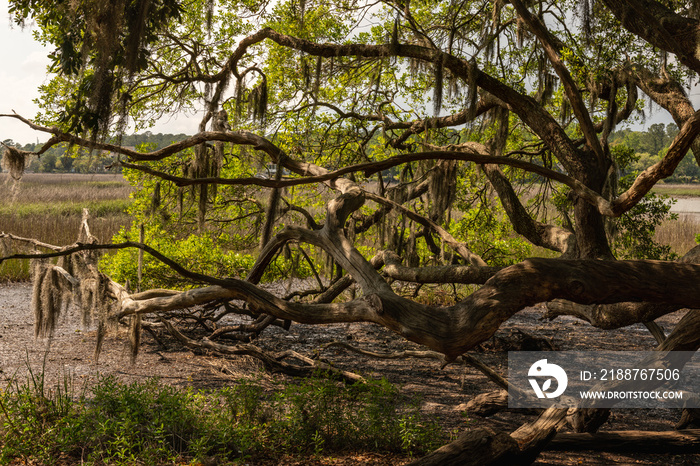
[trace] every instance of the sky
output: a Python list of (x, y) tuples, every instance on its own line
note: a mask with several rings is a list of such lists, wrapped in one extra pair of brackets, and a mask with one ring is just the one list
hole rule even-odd
[[(38, 110), (38, 106), (32, 101), (39, 96), (37, 88), (45, 82), (48, 51), (32, 38), (31, 31), (27, 29), (23, 30), (12, 24), (7, 11), (9, 3), (5, 0), (0, 0), (0, 64), (0, 114), (9, 114), (13, 111), (32, 120)], [(11, 139), (16, 142), (26, 143), (36, 142), (37, 137), (42, 141), (46, 141), (47, 137), (30, 129), (22, 123), (10, 118), (0, 118), (0, 141)]]

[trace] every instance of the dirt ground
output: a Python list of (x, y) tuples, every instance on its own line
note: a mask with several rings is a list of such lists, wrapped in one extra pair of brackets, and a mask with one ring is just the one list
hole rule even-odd
[[(81, 327), (79, 316), (71, 312), (63, 316), (51, 342), (35, 339), (30, 307), (31, 284), (0, 284), (0, 382), (26, 377), (29, 366), (35, 373), (43, 370), (49, 385), (69, 374), (78, 384), (89, 383), (100, 375), (112, 374), (127, 383), (156, 376), (163, 382), (182, 387), (214, 388), (233, 383), (239, 378), (260, 377), (260, 364), (248, 357), (220, 357), (208, 354), (194, 354), (171, 339), (162, 339), (160, 344), (145, 332), (141, 352), (134, 364), (130, 364), (123, 337), (108, 336), (98, 361), (94, 361), (95, 332)], [(342, 349), (328, 349), (322, 356), (339, 367), (369, 376), (385, 377), (407, 394), (421, 396), (422, 410), (450, 431), (460, 431), (481, 425), (508, 432), (534, 417), (522, 413), (504, 412), (485, 418), (463, 416), (463, 405), (477, 394), (498, 388), (474, 368), (452, 365), (441, 370), (437, 361), (417, 359), (397, 360), (380, 360), (363, 357)], [(637, 325), (614, 331), (597, 330), (586, 323), (566, 317), (544, 322), (539, 308), (530, 308), (517, 314), (475, 355), (505, 376), (508, 368), (504, 346), (513, 341), (521, 329), (530, 334), (547, 337), (557, 350), (651, 350), (656, 344), (645, 326)], [(270, 350), (292, 349), (309, 355), (321, 345), (333, 341), (343, 341), (367, 350), (382, 352), (421, 348), (374, 324), (340, 324), (313, 326), (294, 324), (288, 332), (277, 328), (268, 329), (255, 344)], [(581, 451), (576, 453), (544, 451), (535, 464), (544, 465), (666, 464), (683, 465), (700, 464), (700, 454), (624, 454)], [(671, 430), (681, 414), (679, 410), (645, 409), (616, 409), (601, 430)], [(410, 459), (374, 454), (315, 459), (288, 458), (278, 463), (288, 465), (317, 464), (339, 465), (359, 464), (396, 465), (406, 463)], [(668, 334), (682, 315), (675, 313), (658, 321)], [(262, 377), (285, 377), (267, 374)]]

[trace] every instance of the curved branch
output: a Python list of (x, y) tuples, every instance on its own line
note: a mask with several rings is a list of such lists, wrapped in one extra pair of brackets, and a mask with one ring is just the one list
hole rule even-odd
[[(693, 105), (682, 86), (668, 75), (659, 76), (654, 74), (646, 68), (638, 65), (629, 66), (625, 71), (629, 74), (631, 80), (658, 105), (667, 110), (672, 117), (677, 126), (681, 128), (695, 112)], [(700, 165), (700, 140), (696, 139), (691, 145), (691, 148), (699, 165)]]
[(700, 72), (700, 60), (697, 54), (700, 36), (700, 23), (696, 20), (679, 15), (657, 1), (647, 0), (603, 0), (606, 6), (627, 30), (640, 37), (654, 46), (675, 54), (682, 63), (696, 72)]
[(593, 123), (584, 103), (581, 95), (574, 81), (560, 56), (551, 34), (541, 20), (533, 15), (520, 0), (510, 0), (510, 2), (516, 10), (518, 14), (527, 24), (537, 37), (542, 45), (545, 53), (557, 74), (560, 78), (563, 86), (588, 145), (597, 156), (598, 160), (602, 162), (605, 158), (601, 144), (597, 137)]
[(638, 175), (629, 189), (611, 202), (611, 210), (614, 216), (618, 216), (630, 209), (639, 202), (642, 197), (649, 192), (658, 181), (672, 175), (678, 165), (682, 160), (700, 133), (700, 110), (688, 119), (672, 142), (664, 158)]
[(563, 253), (566, 257), (575, 257), (577, 252), (577, 245), (574, 233), (559, 227), (535, 221), (525, 209), (514, 190), (511, 184), (498, 165), (490, 164), (483, 165), (485, 174), (498, 194), (501, 203), (513, 226), (514, 230), (535, 245)]
[(457, 265), (439, 266), (405, 267), (401, 263), (401, 258), (392, 251), (381, 251), (376, 255), (380, 256), (385, 265), (382, 270), (384, 274), (395, 280), (417, 283), (451, 283), (474, 284), (483, 284), (503, 268), (501, 267), (455, 266)]
[(377, 195), (365, 191), (365, 197), (368, 199), (384, 205), (390, 206), (395, 209), (401, 212), (412, 220), (431, 229), (440, 236), (440, 238), (458, 253), (465, 259), (475, 266), (487, 266), (486, 262), (479, 256), (468, 249), (465, 244), (456, 240), (452, 235), (439, 225), (431, 220), (412, 211), (402, 205)]

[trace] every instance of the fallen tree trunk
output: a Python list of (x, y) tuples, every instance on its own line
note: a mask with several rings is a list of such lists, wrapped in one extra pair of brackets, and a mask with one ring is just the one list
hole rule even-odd
[(546, 446), (545, 450), (573, 451), (580, 450), (587, 450), (621, 452), (683, 453), (700, 453), (700, 429), (688, 429), (686, 430), (655, 432), (634, 430), (591, 433), (573, 433), (569, 432), (557, 434), (551, 442)]
[(519, 451), (516, 441), (510, 436), (502, 432), (496, 432), (487, 428), (479, 428), (463, 433), (458, 439), (419, 459), (412, 462), (407, 466), (478, 466), (496, 464), (514, 464)]

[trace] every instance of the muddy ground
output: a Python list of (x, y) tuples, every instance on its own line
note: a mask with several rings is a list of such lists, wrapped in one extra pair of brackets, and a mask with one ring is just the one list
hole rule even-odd
[[(241, 378), (260, 377), (260, 364), (248, 357), (221, 357), (209, 354), (195, 354), (168, 337), (157, 342), (145, 332), (142, 349), (135, 363), (131, 364), (125, 348), (125, 339), (117, 335), (107, 337), (98, 361), (94, 360), (95, 331), (81, 328), (80, 319), (74, 312), (63, 316), (51, 342), (35, 339), (31, 311), (31, 286), (27, 284), (0, 284), (0, 382), (26, 377), (29, 366), (35, 372), (43, 370), (49, 384), (69, 374), (77, 384), (89, 383), (100, 375), (112, 374), (127, 383), (156, 376), (163, 382), (181, 387), (215, 388), (230, 384)], [(322, 356), (342, 368), (368, 376), (385, 377), (407, 394), (421, 396), (423, 410), (447, 429), (460, 431), (479, 425), (510, 432), (533, 416), (505, 411), (486, 418), (464, 416), (462, 406), (478, 393), (495, 390), (496, 386), (475, 369), (456, 365), (441, 370), (437, 361), (417, 359), (397, 360), (378, 360), (356, 355), (343, 349), (329, 349)], [(557, 350), (650, 350), (656, 345), (653, 337), (642, 324), (613, 331), (601, 331), (572, 318), (559, 318), (554, 321), (541, 320), (541, 310), (535, 307), (520, 312), (505, 324), (483, 350), (474, 354), (505, 376), (507, 368), (505, 346), (518, 339), (521, 331), (548, 338)], [(310, 356), (320, 345), (333, 341), (343, 341), (367, 350), (381, 352), (421, 348), (374, 324), (335, 324), (314, 327), (296, 324), (288, 331), (277, 328), (267, 330), (256, 344), (271, 350), (292, 349)], [(540, 465), (575, 464), (594, 465), (617, 464), (700, 464), (700, 454), (626, 454), (584, 451), (575, 453), (544, 452), (535, 463)], [(601, 430), (672, 430), (680, 415), (678, 410), (648, 409), (617, 409)], [(280, 464), (405, 464), (409, 459), (392, 456), (351, 454), (318, 459), (310, 463), (306, 459), (288, 458)], [(677, 312), (658, 321), (668, 334), (682, 314)], [(261, 377), (285, 377), (267, 374)]]

